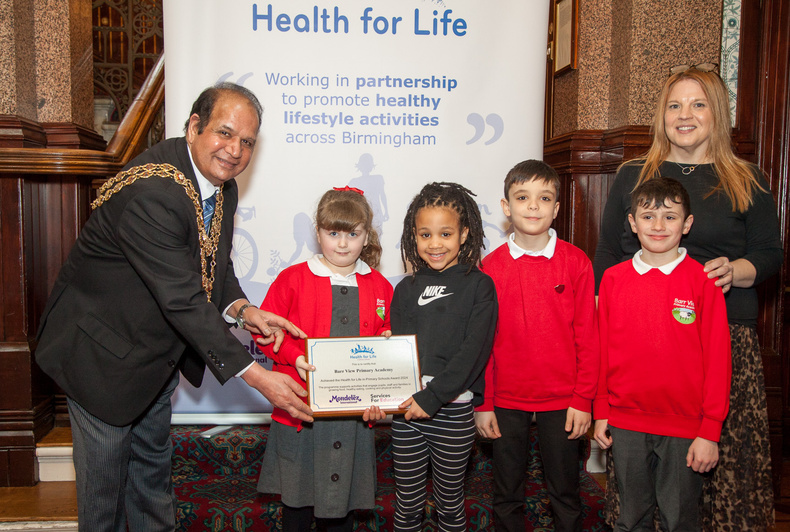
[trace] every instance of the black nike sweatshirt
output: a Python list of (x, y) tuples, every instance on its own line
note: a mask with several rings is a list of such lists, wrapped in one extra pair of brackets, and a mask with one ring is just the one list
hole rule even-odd
[(424, 389), (414, 395), (414, 399), (426, 413), (432, 416), (444, 405), (451, 402), (468, 389), (475, 394), (472, 402), (475, 406), (482, 403), (484, 388), (484, 372), (491, 350), (495, 333), (498, 309), (495, 287), (492, 279), (475, 267), (467, 274), (470, 265), (458, 264), (440, 272), (425, 267), (411, 277), (404, 278), (395, 288), (391, 306), (392, 334), (416, 334), (421, 374), (434, 377)]

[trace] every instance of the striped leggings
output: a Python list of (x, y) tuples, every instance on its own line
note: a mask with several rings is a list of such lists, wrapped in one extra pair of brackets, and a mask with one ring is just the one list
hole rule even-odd
[(405, 421), (403, 417), (397, 417), (392, 424), (393, 457), (396, 486), (395, 531), (420, 531), (427, 494), (426, 487), (429, 461), (432, 469), (433, 489), (440, 531), (463, 531), (467, 530), (464, 500), (464, 480), (474, 439), (475, 429), (472, 403), (452, 403), (445, 406), (430, 419)]

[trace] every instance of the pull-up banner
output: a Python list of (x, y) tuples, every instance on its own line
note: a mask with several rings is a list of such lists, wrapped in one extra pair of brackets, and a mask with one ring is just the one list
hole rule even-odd
[[(203, 88), (225, 80), (243, 85), (257, 94), (265, 110), (255, 154), (247, 171), (239, 177), (240, 197), (234, 240), (234, 265), (250, 301), (260, 303), (278, 272), (318, 252), (313, 221), (317, 200), (329, 188), (349, 185), (362, 189), (372, 207), (383, 248), (381, 272), (395, 284), (404, 274), (399, 245), (407, 204), (423, 185), (432, 181), (457, 181), (476, 193), (486, 229), (486, 252), (503, 243), (508, 226), (499, 206), (505, 172), (521, 159), (542, 157), (548, 0), (338, 0), (334, 2), (291, 0), (260, 2), (245, 0), (164, 0), (167, 136), (181, 136), (192, 103)], [(200, 390), (183, 383), (175, 394), (174, 411), (178, 414), (254, 413), (270, 411), (271, 406), (241, 381), (221, 387), (209, 377)], [(269, 363), (242, 331), (240, 341), (265, 365)]]

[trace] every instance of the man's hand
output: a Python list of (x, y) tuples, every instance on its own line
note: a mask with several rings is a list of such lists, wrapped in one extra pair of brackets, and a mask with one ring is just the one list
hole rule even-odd
[(706, 473), (718, 464), (718, 443), (697, 436), (692, 443), (689, 448), (686, 459), (687, 463), (687, 467), (691, 467), (695, 472)]
[(495, 413), (492, 411), (479, 411), (474, 413), (477, 433), (484, 438), (495, 439), (501, 437), (501, 432), (499, 431), (497, 419)]
[[(296, 338), (306, 338), (307, 336), (304, 332), (288, 320), (270, 312), (264, 311), (255, 307), (248, 307), (244, 312), (243, 316), (245, 323), (245, 329), (251, 332), (262, 335), (264, 337), (257, 340), (260, 345), (265, 345), (274, 342), (274, 351), (278, 352), (281, 344), (284, 338), (284, 330)], [(241, 300), (233, 305), (234, 309), (228, 313), (235, 317), (238, 309), (245, 301)]]
[(613, 442), (610, 434), (608, 434), (608, 419), (601, 419), (595, 421), (594, 437), (596, 441), (602, 449), (607, 449), (611, 446)]
[(308, 422), (313, 422), (312, 411), (300, 398), (307, 396), (307, 391), (288, 375), (267, 370), (255, 362), (241, 377), (247, 384), (260, 392), (274, 406), (284, 410), (293, 417)]
[(565, 431), (570, 433), (567, 439), (577, 439), (586, 434), (591, 424), (591, 414), (570, 407), (567, 409), (566, 418)]

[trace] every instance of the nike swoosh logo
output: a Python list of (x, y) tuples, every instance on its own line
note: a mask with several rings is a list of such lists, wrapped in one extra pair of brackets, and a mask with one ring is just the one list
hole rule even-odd
[(432, 296), (426, 298), (421, 294), (418, 300), (418, 304), (419, 306), (423, 306), (429, 303), (438, 299), (452, 295), (452, 293), (448, 294), (439, 294)]

